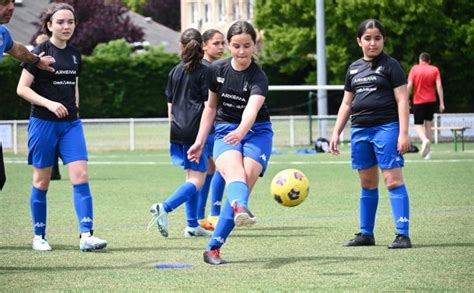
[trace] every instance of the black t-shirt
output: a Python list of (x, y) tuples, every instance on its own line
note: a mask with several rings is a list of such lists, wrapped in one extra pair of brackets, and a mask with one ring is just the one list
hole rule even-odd
[(56, 48), (49, 40), (32, 49), (34, 53), (38, 54), (42, 52), (55, 58), (55, 63), (51, 65), (55, 70), (53, 73), (39, 69), (34, 65), (26, 63), (21, 65), (34, 76), (34, 80), (30, 88), (40, 95), (50, 100), (58, 102), (64, 105), (68, 110), (68, 116), (63, 118), (59, 118), (53, 113), (44, 107), (36, 105), (32, 105), (31, 110), (31, 116), (47, 120), (63, 121), (65, 120), (70, 121), (78, 119), (78, 109), (76, 105), (76, 79), (80, 73), (82, 64), (80, 50), (73, 46), (68, 45), (63, 49)]
[[(231, 58), (226, 59), (213, 62), (211, 66), (209, 75), (210, 81), (209, 89), (213, 92), (217, 93), (219, 100), (216, 119), (216, 123), (240, 123), (242, 115), (251, 95), (259, 95), (266, 96), (268, 89), (268, 80), (266, 75), (262, 69), (253, 61), (248, 68), (242, 71), (237, 71), (232, 68), (231, 63)], [(270, 121), (270, 117), (267, 108), (264, 102), (256, 117), (256, 122)]]
[(372, 62), (365, 61), (361, 58), (350, 65), (347, 71), (344, 90), (349, 91), (353, 93), (353, 98), (351, 110), (352, 113), (351, 120), (352, 127), (368, 127), (385, 124), (398, 121), (398, 110), (394, 94), (393, 89), (398, 87), (407, 83), (406, 76), (399, 62), (383, 53), (375, 61), (377, 66), (372, 66)]
[(171, 119), (170, 142), (183, 145), (192, 145), (196, 139), (199, 129), (201, 116), (204, 109), (204, 103), (208, 97), (208, 67), (200, 63), (195, 69), (190, 72), (186, 72), (184, 68), (184, 63), (181, 62), (172, 69), (169, 74), (167, 86), (165, 92), (168, 103), (172, 103)]

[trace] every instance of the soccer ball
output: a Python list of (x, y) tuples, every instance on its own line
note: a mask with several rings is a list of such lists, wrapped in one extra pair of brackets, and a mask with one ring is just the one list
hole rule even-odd
[(309, 191), (309, 183), (308, 179), (302, 171), (295, 169), (285, 169), (276, 174), (272, 180), (270, 190), (271, 188), (271, 193), (276, 201), (280, 204), (287, 207), (291, 207), (296, 206), (300, 204), (305, 200), (308, 195)]

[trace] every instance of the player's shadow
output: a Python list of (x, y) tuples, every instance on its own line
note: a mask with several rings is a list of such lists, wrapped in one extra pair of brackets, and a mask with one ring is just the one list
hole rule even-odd
[(474, 247), (474, 243), (443, 243), (431, 244), (427, 243), (429, 244), (413, 244), (413, 248), (429, 248), (434, 247), (443, 248), (462, 247)]
[(318, 227), (298, 226), (282, 226), (280, 227), (254, 227), (244, 230), (253, 231), (284, 231), (288, 230), (291, 231), (295, 230), (299, 231), (304, 230), (326, 229), (328, 229), (328, 227)]
[(134, 268), (140, 268), (149, 267), (150, 269), (154, 266), (148, 261), (144, 262), (134, 263), (131, 264), (114, 266), (91, 266), (89, 265), (81, 267), (82, 266), (68, 266), (46, 267), (42, 266), (16, 267), (0, 266), (0, 275), (5, 274), (15, 273), (22, 272), (43, 272), (46, 270), (51, 272), (78, 271), (93, 271), (98, 270), (96, 271), (117, 270), (124, 270)]
[[(261, 227), (243, 228), (235, 231), (232, 235), (232, 237), (239, 238), (266, 238), (295, 237), (309, 237), (314, 236), (321, 231), (317, 230), (327, 230), (329, 227), (319, 227), (297, 226), (284, 226), (282, 227)], [(276, 231), (280, 232), (283, 231), (286, 233), (274, 233), (271, 231)], [(269, 234), (266, 233), (262, 234), (262, 231), (268, 231)], [(311, 234), (311, 230), (314, 230), (314, 234)], [(307, 233), (301, 233), (301, 231), (305, 231)]]
[(249, 263), (247, 262), (256, 263), (263, 263), (265, 269), (278, 269), (284, 266), (299, 263), (313, 263), (318, 266), (322, 266), (327, 265), (343, 263), (357, 262), (380, 261), (381, 258), (354, 257), (346, 257), (314, 256), (304, 256), (300, 257), (283, 257), (271, 258), (257, 259), (250, 261), (229, 261), (229, 263)]

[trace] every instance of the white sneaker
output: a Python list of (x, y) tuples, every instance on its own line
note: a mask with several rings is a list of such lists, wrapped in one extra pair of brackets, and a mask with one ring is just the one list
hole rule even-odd
[(430, 160), (431, 158), (431, 152), (430, 152), (423, 158), (426, 160)]
[(101, 239), (94, 236), (90, 235), (91, 236), (81, 237), (80, 242), (80, 250), (83, 252), (88, 252), (100, 250), (105, 249), (107, 246), (107, 241)]
[(186, 227), (184, 231), (184, 237), (186, 238), (205, 237), (211, 237), (213, 232), (211, 231), (206, 230), (200, 226), (196, 226), (198, 227)]
[(152, 214), (152, 218), (149, 223), (148, 226), (148, 231), (156, 222), (159, 231), (162, 236), (167, 237), (168, 237), (168, 219), (167, 214), (168, 214), (165, 210), (162, 203), (156, 203), (158, 204), (153, 204), (150, 208), (150, 213)]
[(38, 251), (51, 251), (52, 249), (47, 240), (48, 239), (35, 237), (34, 236), (32, 246), (33, 250)]
[(421, 148), (421, 153), (422, 157), (426, 157), (430, 151), (430, 146), (431, 144), (429, 140), (424, 140), (426, 141), (423, 141)]

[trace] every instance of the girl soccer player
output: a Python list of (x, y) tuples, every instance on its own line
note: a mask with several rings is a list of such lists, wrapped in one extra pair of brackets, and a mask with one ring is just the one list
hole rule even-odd
[(54, 3), (45, 14), (43, 20), (43, 29), (51, 39), (34, 48), (35, 53), (44, 52), (48, 55), (53, 56), (56, 61), (53, 65), (55, 72), (40, 71), (36, 67), (29, 64), (24, 64), (17, 90), (17, 94), (32, 104), (32, 109), (28, 129), (28, 163), (33, 165), (33, 184), (30, 203), (34, 229), (33, 249), (39, 251), (47, 251), (52, 249), (45, 236), (46, 228), (47, 205), (46, 196), (50, 182), (51, 172), (57, 150), (62, 160), (68, 167), (70, 180), (73, 186), (74, 205), (80, 228), (80, 251), (102, 250), (107, 246), (107, 242), (92, 235), (93, 231), (93, 203), (89, 185), (87, 166), (87, 149), (81, 120), (78, 118), (79, 100), (78, 80), (81, 69), (81, 55), (78, 49), (68, 44), (69, 40), (73, 35), (77, 22), (73, 7), (64, 3)]
[(403, 155), (409, 150), (408, 124), (409, 110), (408, 102), (407, 81), (404, 71), (396, 60), (384, 53), (385, 30), (380, 21), (373, 19), (368, 19), (359, 24), (357, 42), (362, 49), (363, 57), (351, 64), (347, 70), (344, 95), (330, 143), (330, 151), (334, 154), (339, 154), (338, 147), (339, 136), (351, 114), (351, 140), (352, 168), (358, 170), (361, 185), (360, 206), (360, 232), (356, 234), (354, 239), (346, 242), (343, 246), (360, 246), (375, 245), (374, 232), (375, 219), (379, 196), (378, 189), (379, 176), (378, 167), (381, 170), (385, 185), (388, 189), (396, 228), (396, 239), (387, 247), (392, 248), (411, 248), (411, 242), (409, 236), (409, 200), (407, 191), (403, 180), (402, 169), (404, 162)]
[(202, 35), (195, 29), (191, 28), (182, 32), (180, 43), (182, 61), (170, 71), (165, 94), (168, 101), (168, 114), (170, 122), (170, 153), (173, 164), (183, 166), (186, 173), (186, 182), (179, 186), (177, 190), (162, 203), (153, 204), (150, 209), (152, 216), (149, 227), (156, 223), (162, 236), (168, 237), (168, 214), (186, 201), (187, 226), (184, 232), (185, 237), (209, 236), (213, 234), (199, 226), (197, 214), (198, 196), (198, 191), (202, 186), (206, 177), (207, 165), (207, 157), (203, 156), (199, 163), (188, 160), (187, 151), (194, 141), (198, 132), (200, 120), (208, 93), (208, 67), (201, 63), (203, 55), (202, 42)]
[(217, 265), (224, 263), (220, 255), (220, 249), (235, 226), (252, 226), (257, 220), (248, 209), (248, 202), (249, 194), (258, 178), (264, 175), (271, 153), (273, 134), (272, 126), (267, 108), (264, 102), (268, 89), (268, 78), (261, 68), (257, 65), (252, 57), (256, 47), (257, 34), (252, 25), (244, 21), (236, 21), (229, 29), (227, 35), (228, 44), (232, 57), (227, 59), (214, 62), (210, 68), (209, 100), (204, 111), (198, 136), (195, 143), (188, 151), (188, 158), (192, 161), (200, 161), (208, 133), (215, 121), (215, 137), (214, 156), (217, 168), (224, 178), (227, 185), (227, 199), (224, 204), (215, 230), (203, 256), (206, 263)]
[[(220, 213), (221, 203), (225, 186), (225, 182), (220, 173), (215, 171), (215, 164), (212, 155), (214, 144), (214, 131), (212, 130), (208, 137), (206, 145), (206, 153), (208, 157), (208, 168), (205, 182), (202, 188), (199, 192), (198, 213), (199, 224), (206, 230), (214, 230)], [(225, 43), (224, 36), (220, 31), (213, 29), (209, 29), (202, 34), (204, 55), (202, 62), (208, 66), (213, 62), (221, 58), (224, 52)], [(211, 204), (210, 215), (205, 219), (205, 211), (209, 190), (211, 191)]]

